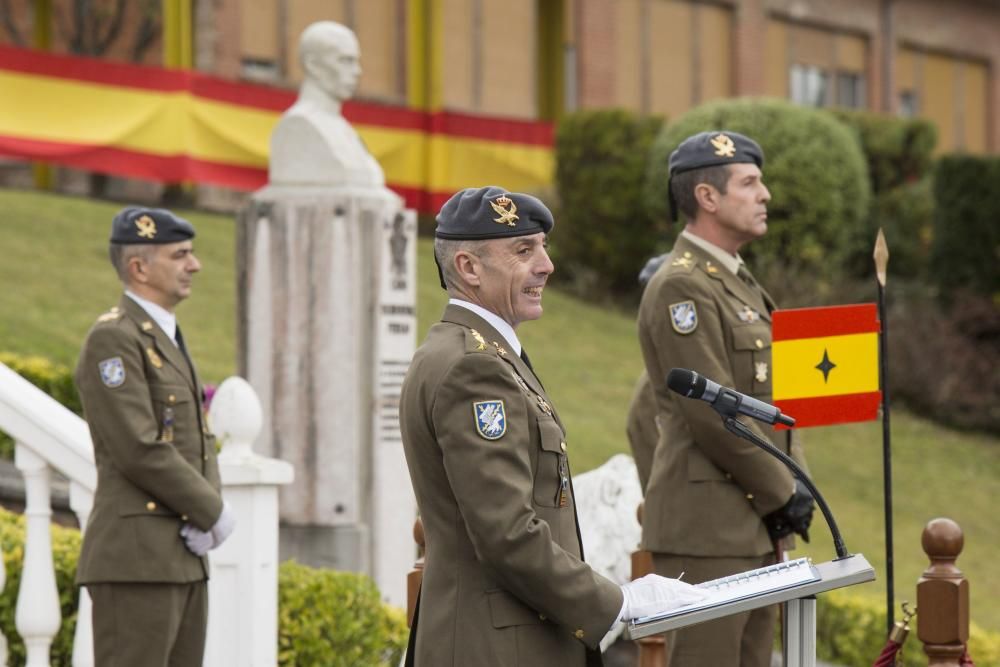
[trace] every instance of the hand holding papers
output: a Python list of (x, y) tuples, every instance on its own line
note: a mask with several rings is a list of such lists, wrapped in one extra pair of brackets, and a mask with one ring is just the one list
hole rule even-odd
[(709, 592), (676, 579), (672, 579), (653, 574), (648, 575), (621, 586), (625, 601), (620, 620), (625, 621), (657, 614), (665, 613), (678, 608), (696, 603), (708, 597)]

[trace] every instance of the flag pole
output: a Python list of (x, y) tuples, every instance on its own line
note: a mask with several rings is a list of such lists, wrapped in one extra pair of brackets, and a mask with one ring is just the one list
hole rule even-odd
[(882, 397), (882, 417), (884, 496), (886, 568), (887, 622), (887, 631), (891, 632), (894, 626), (894, 581), (892, 487), (890, 414), (887, 347), (886, 286), (889, 252), (882, 229), (879, 227), (873, 255), (876, 270), (877, 288), (877, 299), (880, 324), (879, 340), (879, 383)]

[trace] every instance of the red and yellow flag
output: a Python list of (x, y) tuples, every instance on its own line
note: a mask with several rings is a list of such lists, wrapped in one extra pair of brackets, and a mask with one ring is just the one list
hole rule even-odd
[(773, 312), (773, 401), (782, 412), (796, 419), (796, 428), (876, 419), (881, 399), (879, 388), (878, 334), (880, 330), (876, 303), (840, 306), (781, 310)]

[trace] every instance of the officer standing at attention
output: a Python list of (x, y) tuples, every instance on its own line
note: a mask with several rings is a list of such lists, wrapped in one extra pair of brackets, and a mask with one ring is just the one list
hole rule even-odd
[[(664, 379), (673, 367), (689, 368), (717, 382), (769, 403), (771, 399), (771, 313), (776, 304), (751, 276), (738, 253), (745, 244), (766, 234), (769, 192), (762, 180), (763, 153), (757, 142), (735, 132), (712, 131), (688, 137), (669, 157), (671, 209), (679, 208), (687, 223), (666, 261), (646, 286), (638, 313), (639, 340), (647, 372), (653, 382), (660, 433), (645, 494), (642, 548), (652, 552), (655, 572), (668, 577), (685, 573), (685, 581), (697, 583), (773, 564), (791, 544), (792, 531), (806, 537), (813, 507), (811, 495), (781, 462), (727, 431), (718, 414), (706, 402), (687, 399), (668, 390)], [(671, 646), (671, 664), (768, 667), (778, 610), (773, 606), (677, 630)], [(750, 427), (804, 465), (801, 447), (787, 433), (783, 435), (752, 421)]]
[(209, 432), (202, 409), (202, 389), (173, 311), (190, 294), (193, 274), (201, 268), (190, 241), (196, 233), (190, 223), (165, 210), (130, 207), (119, 212), (113, 221), (108, 254), (126, 290), (118, 306), (100, 316), (85, 340), (75, 376), (93, 442), (98, 477), (94, 503), (85, 531), (77, 571), (77, 583), (86, 586), (92, 598), (95, 664), (105, 667), (157, 667), (202, 665), (207, 621), (207, 551), (222, 543), (236, 526), (233, 512), (222, 499), (214, 436)]
[(584, 561), (571, 479), (566, 431), (555, 408), (531, 366), (515, 332), (520, 323), (542, 316), (542, 292), (554, 268), (545, 247), (554, 219), (540, 200), (494, 186), (460, 191), (445, 204), (437, 217), (435, 256), (450, 299), (440, 323), (434, 325), (412, 361), (402, 388), (400, 415), (403, 444), (426, 536), (425, 568), (407, 656), (408, 664), (426, 667), (446, 665), (567, 667), (602, 664), (597, 645), (614, 623), (699, 600), (704, 594), (687, 584), (652, 575), (621, 587), (595, 572)]

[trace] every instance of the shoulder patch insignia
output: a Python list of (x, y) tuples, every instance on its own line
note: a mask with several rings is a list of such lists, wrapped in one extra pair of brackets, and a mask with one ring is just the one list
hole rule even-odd
[(693, 301), (689, 300), (670, 305), (671, 325), (676, 332), (684, 335), (692, 333), (696, 330), (698, 323), (696, 308)]
[(99, 362), (98, 366), (102, 382), (106, 386), (110, 388), (116, 388), (122, 385), (125, 381), (126, 375), (122, 358), (117, 356)]
[(477, 432), (484, 438), (488, 440), (496, 440), (502, 437), (506, 431), (506, 420), (503, 400), (489, 400), (474, 403), (474, 413)]

